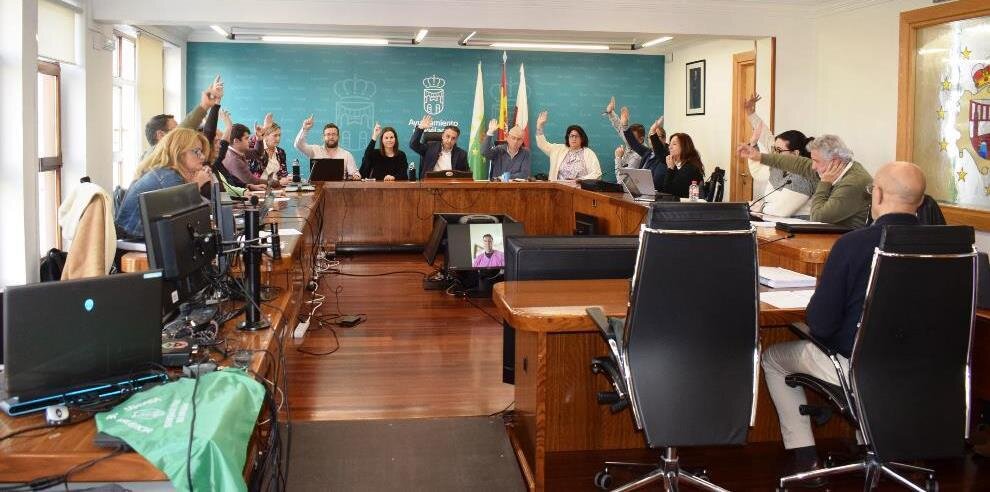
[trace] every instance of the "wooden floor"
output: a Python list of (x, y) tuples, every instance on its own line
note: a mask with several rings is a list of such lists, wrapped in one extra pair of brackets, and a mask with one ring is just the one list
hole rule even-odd
[[(407, 274), (370, 277), (349, 277), (333, 274), (325, 275), (319, 291), (328, 297), (318, 313), (330, 314), (338, 311), (333, 291), (339, 288), (339, 309), (344, 314), (365, 314), (368, 320), (354, 328), (335, 328), (340, 349), (328, 356), (311, 356), (296, 351), (296, 346), (315, 353), (332, 350), (337, 345), (328, 329), (311, 331), (300, 344), (287, 344), (286, 351), (292, 419), (296, 421), (419, 418), (486, 415), (501, 411), (513, 402), (513, 387), (501, 382), (501, 325), (490, 299), (459, 299), (437, 291), (423, 291), (421, 275)], [(735, 491), (771, 491), (787, 457), (779, 443), (761, 443), (738, 448), (682, 450), (683, 463), (689, 467), (695, 464), (707, 466), (715, 482)], [(556, 453), (549, 465), (548, 490), (593, 491), (592, 478), (604, 459), (651, 459), (650, 451), (636, 450), (617, 453)], [(990, 467), (985, 458), (975, 457), (935, 464), (942, 491), (990, 491)], [(351, 274), (378, 274), (397, 271), (433, 272), (418, 254), (391, 254), (341, 257), (340, 271)], [(861, 482), (855, 478), (831, 482), (830, 491), (862, 490)], [(905, 490), (885, 481), (879, 490)], [(619, 484), (634, 477), (630, 473), (617, 473)]]
[[(287, 344), (286, 349), (291, 418), (295, 420), (336, 420), (441, 417), (487, 415), (504, 409), (513, 402), (513, 387), (501, 382), (501, 362), (502, 326), (490, 316), (498, 316), (489, 298), (469, 300), (422, 289), (422, 275), (406, 274), (371, 277), (351, 277), (329, 274), (322, 278), (320, 292), (328, 298), (318, 313), (332, 314), (337, 311), (333, 290), (339, 289), (339, 310), (344, 314), (365, 314), (368, 320), (354, 328), (335, 328), (340, 350), (328, 356), (313, 356), (296, 351), (297, 346), (311, 352), (327, 352), (337, 345), (329, 329), (310, 331), (300, 344)], [(433, 270), (418, 253), (341, 257), (340, 272), (351, 274), (378, 274), (397, 271), (415, 271), (429, 274)]]

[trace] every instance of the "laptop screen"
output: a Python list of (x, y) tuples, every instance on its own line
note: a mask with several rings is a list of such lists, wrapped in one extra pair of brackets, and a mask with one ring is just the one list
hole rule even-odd
[(148, 272), (8, 287), (4, 296), (4, 353), (6, 389), (9, 396), (26, 398), (58, 392), (78, 385), (149, 369), (149, 364), (161, 362), (161, 299), (163, 286), (161, 270)]

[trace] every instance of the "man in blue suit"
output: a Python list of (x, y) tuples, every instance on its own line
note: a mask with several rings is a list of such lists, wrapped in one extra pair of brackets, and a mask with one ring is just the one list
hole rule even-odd
[(421, 156), (422, 160), (419, 170), (419, 179), (423, 178), (427, 172), (450, 170), (463, 171), (469, 171), (466, 151), (460, 148), (456, 144), (460, 131), (456, 126), (448, 126), (444, 128), (440, 142), (431, 142), (425, 143), (421, 141), (424, 131), (432, 125), (432, 116), (425, 115), (416, 128), (410, 140), (410, 148)]

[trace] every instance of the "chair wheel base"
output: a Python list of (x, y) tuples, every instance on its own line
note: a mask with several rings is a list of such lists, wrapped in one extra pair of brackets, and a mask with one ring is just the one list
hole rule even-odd
[(613, 484), (613, 478), (606, 469), (601, 471), (597, 472), (594, 478), (594, 483), (597, 488), (601, 490), (607, 490), (611, 488)]
[(929, 476), (926, 481), (925, 488), (926, 492), (939, 492), (939, 484), (937, 480), (933, 476)]

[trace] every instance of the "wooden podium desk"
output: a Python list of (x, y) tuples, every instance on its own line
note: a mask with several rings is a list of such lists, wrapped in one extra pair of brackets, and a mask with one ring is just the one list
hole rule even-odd
[[(614, 414), (596, 402), (596, 392), (612, 390), (605, 377), (591, 373), (590, 364), (593, 357), (606, 355), (608, 350), (591, 318), (584, 312), (587, 306), (601, 306), (608, 316), (626, 316), (630, 285), (629, 280), (572, 280), (568, 281), (514, 281), (495, 284), (493, 294), (494, 302), (504, 320), (516, 329), (515, 382), (515, 415), (514, 440), (529, 466), (536, 490), (544, 490), (546, 470), (554, 464), (555, 453), (584, 450), (621, 449), (641, 449), (646, 446), (642, 434), (635, 430), (630, 408)], [(776, 308), (761, 302), (760, 309), (760, 346), (795, 338), (784, 326), (804, 318), (804, 310)], [(778, 420), (761, 375), (756, 423), (749, 433), (749, 442), (780, 440)], [(825, 426), (815, 430), (818, 437), (851, 436), (851, 428), (841, 419), (834, 419)]]
[[(283, 237), (283, 259), (273, 265), (274, 272), (282, 274), (273, 277), (273, 284), (283, 288), (277, 299), (262, 305), (262, 314), (271, 318), (272, 328), (255, 332), (238, 332), (235, 327), (243, 319), (243, 315), (225, 324), (221, 334), (232, 347), (254, 350), (265, 350), (277, 355), (277, 334), (281, 334), (285, 344), (300, 308), (304, 279), (309, 278), (312, 262), (311, 258), (313, 210), (318, 201), (318, 194), (309, 193), (291, 200), (269, 214), (270, 219), (279, 221), (281, 228), (298, 228), (304, 235)], [(94, 446), (95, 423), (91, 420), (63, 428), (51, 428), (0, 441), (0, 482), (22, 482), (48, 475), (63, 473), (74, 466), (106, 455), (111, 451)], [(131, 452), (104, 461), (69, 478), (73, 482), (127, 482), (168, 480), (166, 476), (137, 453)], [(0, 436), (17, 430), (44, 423), (43, 413), (13, 419), (0, 412)], [(260, 352), (253, 355), (249, 368), (260, 375), (269, 372), (272, 358)], [(259, 436), (256, 431), (249, 449), (245, 477), (253, 467)], [(228, 360), (222, 360), (221, 365), (234, 365)], [(214, 352), (211, 357), (218, 360), (221, 356)]]

